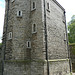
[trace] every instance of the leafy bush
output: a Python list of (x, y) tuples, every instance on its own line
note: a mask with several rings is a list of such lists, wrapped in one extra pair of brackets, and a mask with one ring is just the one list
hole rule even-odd
[(71, 54), (75, 55), (75, 43), (71, 43), (73, 44), (69, 44), (70, 48)]

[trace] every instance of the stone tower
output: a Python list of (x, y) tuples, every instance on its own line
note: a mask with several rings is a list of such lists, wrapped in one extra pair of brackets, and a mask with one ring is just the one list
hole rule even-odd
[(69, 61), (68, 57), (69, 53), (67, 49), (67, 38), (66, 27), (65, 12), (64, 8), (55, 0), (6, 0), (5, 20), (4, 24), (3, 39), (3, 60), (3, 75), (66, 75), (70, 72)]

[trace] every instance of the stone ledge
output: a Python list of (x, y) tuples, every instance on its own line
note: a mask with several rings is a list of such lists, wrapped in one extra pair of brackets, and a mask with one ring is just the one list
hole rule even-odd
[[(69, 59), (54, 59), (52, 60), (48, 60), (49, 62), (53, 62), (64, 61), (69, 61)], [(47, 62), (47, 60), (44, 61)]]
[(4, 60), (4, 62), (13, 63), (29, 63), (33, 62), (44, 63), (45, 61), (40, 59), (38, 60)]

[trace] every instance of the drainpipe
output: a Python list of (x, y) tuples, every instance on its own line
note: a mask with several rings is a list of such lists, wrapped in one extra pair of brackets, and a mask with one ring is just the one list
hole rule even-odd
[(45, 32), (45, 44), (46, 54), (47, 66), (47, 75), (49, 75), (49, 68), (48, 55), (48, 48), (47, 35), (47, 30), (46, 17), (46, 4), (45, 0), (44, 1), (44, 20)]
[[(3, 41), (2, 41), (2, 45), (4, 45), (4, 48), (2, 48), (2, 75), (3, 75), (3, 72), (4, 72), (4, 60), (5, 60), (6, 40), (7, 40), (7, 28), (8, 28), (8, 12), (9, 12), (9, 0), (8, 0), (8, 7), (7, 7), (6, 29), (4, 35), (3, 35)], [(3, 46), (2, 47), (3, 47)]]
[[(68, 38), (67, 29), (66, 20), (65, 21), (65, 26), (66, 32), (67, 42), (67, 46), (68, 54), (69, 62), (70, 70), (70, 74), (72, 72), (71, 69), (71, 62), (70, 55), (70, 51), (68, 43)], [(64, 10), (64, 14), (65, 20), (66, 18), (65, 13), (66, 13)]]

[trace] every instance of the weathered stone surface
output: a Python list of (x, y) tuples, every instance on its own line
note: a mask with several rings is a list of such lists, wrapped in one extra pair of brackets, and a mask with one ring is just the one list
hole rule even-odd
[(0, 75), (2, 75), (2, 45), (0, 45)]
[[(11, 0), (9, 2), (8, 20), (8, 23), (7, 21), (7, 9), (8, 3), (6, 0), (6, 7), (5, 20), (4, 25), (3, 38), (4, 36), (3, 41), (6, 41), (6, 42), (7, 43), (3, 43), (3, 48), (5, 51), (5, 56), (4, 71), (4, 75), (47, 75), (47, 63), (45, 62), (46, 58), (46, 54), (45, 45), (46, 43), (45, 38), (45, 34), (44, 15), (44, 0), (16, 0), (13, 2), (12, 3)], [(63, 59), (67, 59), (68, 57), (67, 43), (67, 39), (65, 40), (65, 36), (67, 38), (66, 34), (65, 35), (63, 34), (67, 32), (66, 31), (66, 26), (64, 22), (63, 21), (63, 15), (65, 19), (64, 11), (65, 13), (65, 10), (60, 6), (56, 0), (46, 0), (46, 19), (47, 33), (48, 39), (47, 37), (48, 49), (48, 54), (49, 60), (59, 59), (59, 60)], [(66, 61), (57, 61), (50, 62), (50, 67), (49, 65), (50, 71), (50, 75), (65, 75), (69, 73), (69, 61), (65, 60)], [(36, 33), (32, 33), (32, 25), (35, 24), (37, 25), (37, 31)], [(36, 9), (32, 11), (31, 10), (33, 2), (37, 3), (36, 4)], [(22, 15), (21, 17), (17, 17), (17, 11), (22, 11)], [(27, 41), (31, 41), (31, 48), (28, 49), (27, 46)], [(12, 39), (9, 40), (8, 38), (9, 36), (9, 32), (12, 32)], [(47, 10), (47, 3), (51, 4), (50, 5), (49, 8), (51, 9)], [(28, 61), (26, 60), (30, 60), (29, 62), (25, 62), (23, 61)], [(6, 40), (5, 39), (5, 33), (7, 34), (6, 36)], [(6, 30), (6, 24), (7, 26), (7, 33)], [(6, 45), (6, 50), (5, 48)]]
[[(69, 73), (69, 61), (65, 60), (67, 61), (50, 61), (49, 64), (49, 69), (50, 75), (69, 75), (70, 71)], [(47, 75), (47, 70), (46, 72), (47, 67), (46, 66), (48, 65), (44, 64), (44, 75)]]

